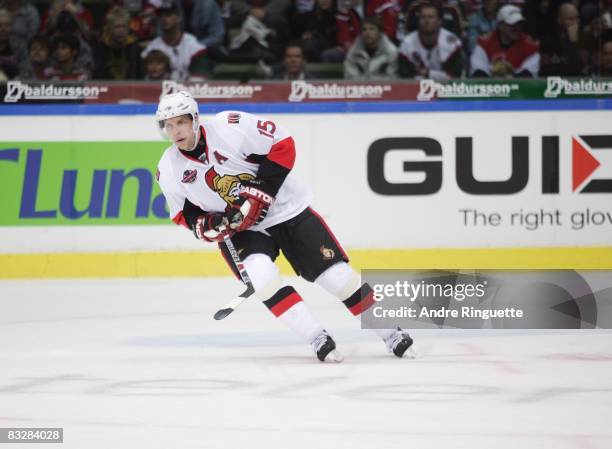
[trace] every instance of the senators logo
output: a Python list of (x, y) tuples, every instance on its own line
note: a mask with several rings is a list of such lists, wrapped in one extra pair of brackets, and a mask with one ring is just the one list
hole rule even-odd
[(334, 250), (330, 248), (328, 248), (323, 245), (321, 245), (319, 249), (323, 257), (323, 260), (331, 260), (334, 258), (335, 254)]
[(213, 167), (208, 170), (205, 176), (205, 180), (208, 187), (212, 190), (218, 193), (221, 198), (229, 205), (233, 204), (234, 200), (239, 196), (239, 188), (242, 181), (248, 181), (254, 179), (254, 175), (243, 173), (236, 175), (224, 175), (222, 176), (217, 173)]

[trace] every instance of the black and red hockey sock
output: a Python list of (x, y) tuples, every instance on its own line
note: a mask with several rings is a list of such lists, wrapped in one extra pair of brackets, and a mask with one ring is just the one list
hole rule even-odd
[(357, 316), (370, 308), (375, 302), (374, 297), (374, 293), (372, 289), (369, 284), (365, 283), (357, 290), (347, 299), (342, 302), (349, 310), (353, 315)]
[(301, 297), (292, 286), (285, 286), (280, 289), (270, 298), (264, 301), (263, 302), (276, 317), (280, 316), (297, 303), (303, 300)]

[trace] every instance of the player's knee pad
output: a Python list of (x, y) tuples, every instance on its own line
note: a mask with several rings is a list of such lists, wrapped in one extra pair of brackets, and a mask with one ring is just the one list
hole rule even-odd
[(323, 272), (314, 282), (342, 301), (349, 297), (360, 288), (361, 284), (360, 276), (354, 271), (348, 263), (344, 262), (338, 262)]
[(282, 286), (282, 282), (279, 274), (279, 270), (275, 263), (266, 254), (253, 254), (244, 259), (244, 265), (248, 275), (254, 287), (256, 296), (262, 301), (267, 299), (274, 295)]

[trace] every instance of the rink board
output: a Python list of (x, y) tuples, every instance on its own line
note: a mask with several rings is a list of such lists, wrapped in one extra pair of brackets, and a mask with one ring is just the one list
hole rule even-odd
[[(203, 277), (230, 276), (229, 268), (218, 252), (214, 251), (192, 252), (103, 253), (0, 254), (1, 279), (38, 278), (93, 278), (116, 277), (144, 278), (151, 277)], [(608, 247), (596, 248), (565, 248), (449, 249), (375, 250), (349, 250), (350, 263), (357, 269), (510, 269), (610, 269), (612, 265), (612, 251)], [(279, 260), (280, 272), (286, 276), (295, 274), (288, 263), (282, 255)]]
[[(359, 266), (368, 267), (390, 264), (394, 267), (569, 267), (612, 268), (612, 103), (608, 100), (570, 101), (530, 101), (425, 103), (386, 103), (254, 104), (230, 106), (259, 113), (287, 127), (297, 142), (298, 156), (295, 174), (313, 187), (316, 207)], [(156, 162), (165, 146), (151, 117), (155, 105), (87, 105), (25, 106), (2, 107), (0, 129), (0, 184), (3, 207), (0, 214), (0, 264), (4, 277), (137, 276), (173, 275), (173, 267), (195, 257), (203, 266), (186, 269), (196, 275), (219, 275), (218, 260), (212, 248), (201, 246), (188, 231), (167, 223), (164, 202), (154, 178)], [(224, 105), (201, 105), (204, 117)]]

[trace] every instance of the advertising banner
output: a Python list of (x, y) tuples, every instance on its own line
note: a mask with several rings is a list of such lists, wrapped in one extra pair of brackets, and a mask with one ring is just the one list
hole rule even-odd
[(612, 96), (612, 80), (584, 79), (571, 79), (559, 77), (549, 77), (544, 79), (484, 80), (480, 79), (464, 80), (452, 80), (443, 83), (427, 79), (419, 81), (419, 90), (417, 96), (417, 101), (446, 100), (459, 100), (472, 99), (489, 100), (504, 99), (517, 100), (532, 99), (604, 98)]
[(223, 102), (232, 103), (249, 101), (260, 102), (296, 102), (294, 103), (321, 101), (398, 101), (415, 100), (419, 86), (413, 82), (395, 82), (383, 83), (367, 81), (349, 82), (340, 80), (327, 82), (296, 81), (292, 82), (256, 82), (245, 84), (234, 82), (182, 82), (170, 81), (133, 83), (111, 82), (91, 82), (75, 84), (67, 83), (31, 83), (20, 81), (10, 81), (5, 84), (0, 84), (0, 98), (4, 104), (29, 103), (74, 103), (97, 104), (156, 103), (162, 95), (182, 90), (188, 91), (200, 102)]
[(168, 216), (164, 198), (155, 180), (155, 168), (165, 146), (163, 142), (61, 142), (38, 141), (34, 142), (2, 142), (0, 148), (2, 208), (0, 215), (0, 226), (140, 224), (164, 223)]
[[(606, 111), (576, 111), (437, 113), (272, 114), (266, 117), (283, 124), (293, 135), (297, 146), (296, 174), (315, 190), (314, 207), (325, 217), (343, 244), (353, 248), (491, 248), (612, 246), (612, 116)], [(154, 178), (157, 162), (167, 144), (158, 135), (151, 116), (58, 116), (4, 117), (0, 125), (4, 139), (0, 142), (0, 189), (3, 207), (0, 211), (3, 251), (17, 251), (22, 247), (60, 249), (85, 232), (89, 248), (97, 249), (128, 248), (167, 250), (194, 246), (189, 232), (176, 228), (172, 232), (186, 236), (184, 245), (171, 237), (165, 204)], [(25, 226), (45, 227), (44, 235), (33, 234), (40, 242), (15, 240)], [(89, 228), (113, 234), (112, 243), (106, 237), (97, 241)]]
[[(349, 173), (366, 172), (367, 184), (356, 181), (335, 183), (332, 196), (322, 195), (331, 211), (330, 198), (341, 198), (343, 210), (359, 210), (370, 226), (373, 220), (394, 223), (380, 232), (366, 232), (368, 243), (374, 246), (406, 245), (451, 247), (580, 246), (612, 245), (612, 133), (608, 124), (611, 118), (608, 112), (505, 112), (450, 114), (359, 117), (361, 126), (334, 124), (334, 132), (348, 137), (353, 145), (367, 145), (365, 159), (358, 153), (348, 162), (355, 167)], [(327, 164), (319, 166), (319, 179), (333, 176), (331, 167), (338, 167), (346, 157), (329, 153)], [(345, 228), (353, 239), (359, 239), (359, 219), (355, 217), (356, 222)], [(320, 134), (331, 133), (331, 127)]]
[(464, 100), (538, 100), (592, 98), (610, 98), (612, 94), (612, 79), (580, 79), (556, 77), (549, 77), (543, 79), (481, 80), (452, 80), (444, 83), (429, 79), (417, 80), (396, 80), (387, 82), (365, 81), (307, 81), (303, 80), (290, 82), (266, 81), (254, 81), (247, 84), (229, 81), (178, 82), (172, 81), (135, 83), (131, 82), (33, 83), (15, 80), (0, 85), (0, 101), (5, 104), (28, 103), (33, 104), (56, 103), (112, 104), (139, 103), (156, 103), (162, 95), (186, 89), (199, 101), (228, 103), (251, 102), (278, 102), (303, 103), (340, 101), (363, 102), (398, 101), (417, 101), (422, 102)]

